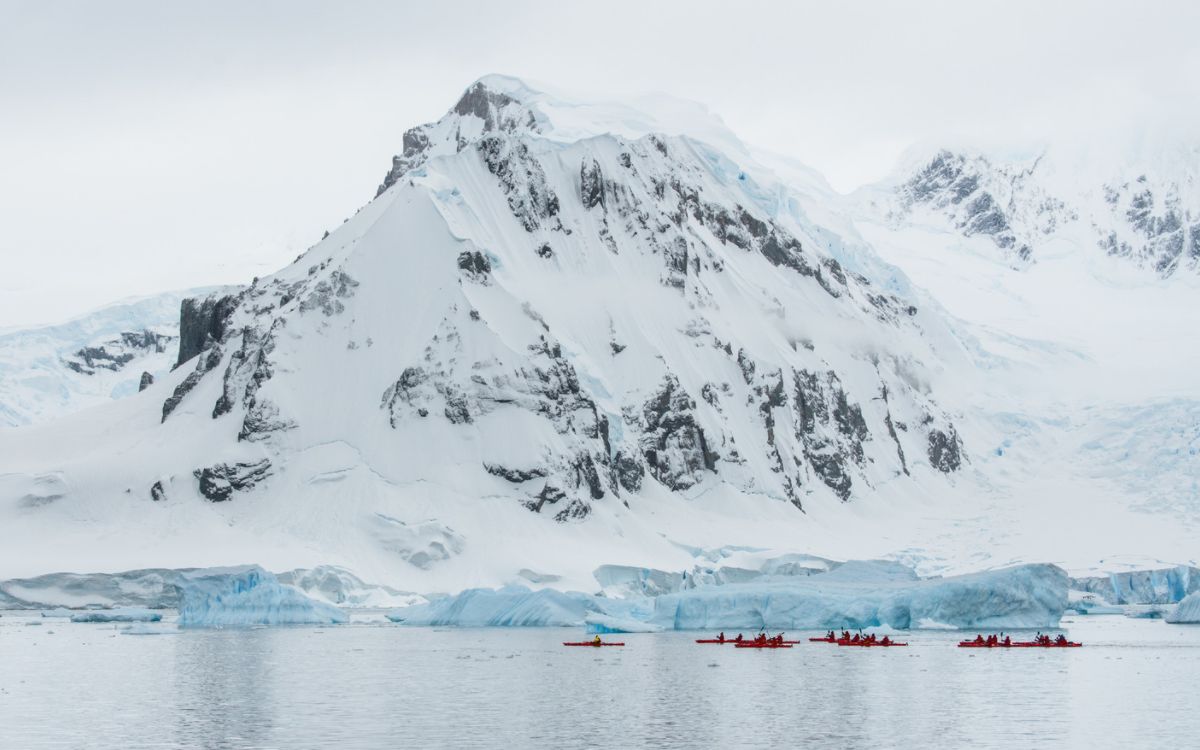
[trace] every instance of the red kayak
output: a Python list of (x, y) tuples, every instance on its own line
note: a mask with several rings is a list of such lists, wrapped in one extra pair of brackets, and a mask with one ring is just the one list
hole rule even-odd
[(857, 642), (850, 640), (839, 639), (836, 643), (840, 646), (863, 647), (904, 647), (908, 646), (908, 642), (895, 642), (893, 641), (885, 643), (881, 641), (873, 641), (861, 640)]
[(738, 648), (751, 648), (766, 649), (793, 648), (792, 644), (786, 643), (765, 643), (744, 642), (734, 644)]
[(1082, 647), (1082, 643), (1075, 642), (1055, 643), (1020, 642), (1013, 644), (1013, 647), (1024, 648), (1073, 648)]
[(735, 644), (745, 642), (750, 642), (743, 639), (741, 642), (736, 639), (697, 639), (695, 642), (699, 644)]
[(598, 643), (589, 641), (587, 642), (563, 642), (564, 646), (592, 647), (611, 646), (625, 646), (625, 642), (602, 642)]
[(812, 642), (837, 643), (838, 639), (834, 638), (822, 637), (818, 638), (816, 637), (810, 637), (808, 640)]

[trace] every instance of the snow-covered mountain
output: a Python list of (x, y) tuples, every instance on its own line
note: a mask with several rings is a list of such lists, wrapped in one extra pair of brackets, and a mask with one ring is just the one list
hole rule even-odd
[(178, 331), (181, 302), (188, 297), (206, 292), (198, 289), (170, 293), (114, 304), (63, 324), (11, 330), (0, 333), (0, 427), (11, 427), (50, 420), (95, 404), (133, 394), (171, 369), (178, 349)]
[(1152, 155), (1140, 153), (1122, 161), (1103, 153), (1080, 154), (1078, 148), (1047, 146), (1030, 157), (995, 156), (971, 149), (937, 149), (931, 156), (919, 150), (909, 155), (895, 177), (860, 192), (897, 227), (911, 223), (941, 223), (968, 237), (988, 237), (999, 255), (1017, 268), (1037, 261), (1044, 247), (1061, 238), (1167, 277), (1178, 272), (1193, 274), (1200, 270), (1200, 147), (1188, 145)]
[[(272, 570), (340, 565), (365, 580), (423, 592), (521, 581), (591, 588), (600, 564), (690, 571), (700, 562), (774, 550), (844, 558), (886, 555), (938, 571), (1034, 559), (1088, 566), (1110, 554), (1180, 562), (1195, 507), (1156, 517), (1127, 492), (1137, 475), (1120, 471), (1120, 442), (1103, 440), (1127, 414), (1089, 412), (1081, 393), (1132, 393), (1127, 381), (1105, 392), (1095, 373), (1117, 376), (1128, 348), (1076, 349), (1067, 323), (1042, 339), (1005, 324), (977, 291), (1005, 272), (1025, 279), (1011, 288), (1045, 306), (1046, 274), (1058, 269), (1029, 232), (1059, 231), (1034, 210), (1003, 214), (1005, 228), (958, 204), (978, 205), (980, 187), (954, 186), (969, 163), (953, 161), (918, 191), (910, 182), (844, 199), (804, 167), (747, 148), (701, 106), (664, 99), (617, 105), (582, 102), (493, 75), (470, 86), (443, 119), (408, 130), (374, 200), (291, 265), (242, 289), (183, 302), (175, 369), (135, 396), (57, 421), (0, 433), (0, 577), (47, 573), (37, 552), (53, 542), (55, 570), (112, 570), (257, 562)], [(970, 252), (937, 263), (967, 232), (1028, 273)], [(1154, 422), (1169, 431), (1194, 395), (1184, 388)], [(989, 186), (995, 206), (1036, 191), (1011, 181), (1009, 194)], [(1179, 285), (1145, 310), (1149, 317), (1177, 307)], [(1177, 344), (1180, 330), (1168, 327), (1142, 354)], [(1082, 508), (1098, 526), (1088, 535), (1070, 535)], [(955, 283), (976, 261), (990, 265), (969, 285)], [(1178, 488), (1179, 469), (1168, 469), (1158, 488)], [(912, 220), (919, 208), (939, 223)]]

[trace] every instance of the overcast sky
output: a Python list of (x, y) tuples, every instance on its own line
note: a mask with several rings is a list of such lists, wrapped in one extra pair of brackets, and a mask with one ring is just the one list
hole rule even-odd
[(1200, 3), (1048, 2), (841, 3), (837, 2), (449, 2), (71, 2), (0, 0), (0, 327), (61, 320), (122, 297), (214, 283), (240, 283), (280, 268), (372, 196), (406, 128), (440, 117), (470, 81), (491, 71), (527, 77), (563, 90), (611, 96), (659, 91), (705, 102), (745, 141), (807, 161), (844, 191), (884, 176), (907, 145), (946, 139), (1012, 143), (1152, 123), (1200, 134)]

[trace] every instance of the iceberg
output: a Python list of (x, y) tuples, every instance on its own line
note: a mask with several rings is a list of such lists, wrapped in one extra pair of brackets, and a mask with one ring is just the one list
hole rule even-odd
[(657, 598), (652, 622), (677, 630), (706, 629), (805, 629), (889, 627), (907, 629), (929, 622), (960, 628), (1056, 628), (1067, 605), (1067, 574), (1057, 566), (1040, 563), (946, 578), (919, 579), (914, 571), (899, 564), (876, 562), (849, 562), (828, 572), (787, 580), (697, 588)]
[(1166, 622), (1174, 624), (1200, 624), (1200, 591), (1189, 595), (1180, 601), (1164, 618)]
[(76, 613), (70, 616), (71, 623), (123, 623), (146, 622), (158, 622), (162, 620), (162, 613), (146, 609), (130, 608), (120, 608), (105, 610), (94, 610)]
[(1075, 578), (1071, 579), (1071, 589), (1099, 594), (1110, 605), (1143, 604), (1168, 604), (1178, 602), (1190, 594), (1200, 591), (1200, 569), (1186, 565), (1179, 565), (1174, 567), (1158, 569), (1115, 572), (1108, 575)]
[(260, 625), (335, 624), (347, 622), (347, 615), (336, 607), (312, 598), (296, 588), (280, 583), (274, 575), (257, 566), (203, 569), (184, 574), (180, 580), (180, 596), (179, 623), (181, 627), (244, 627)]
[(589, 614), (603, 612), (600, 598), (579, 592), (563, 592), (551, 589), (532, 590), (519, 584), (497, 589), (469, 589), (459, 594), (402, 609), (388, 615), (390, 620), (408, 625), (433, 626), (500, 627), (581, 626)]
[(652, 633), (661, 632), (665, 629), (661, 625), (657, 625), (638, 620), (607, 615), (596, 613), (585, 616), (585, 623), (588, 634), (635, 633)]

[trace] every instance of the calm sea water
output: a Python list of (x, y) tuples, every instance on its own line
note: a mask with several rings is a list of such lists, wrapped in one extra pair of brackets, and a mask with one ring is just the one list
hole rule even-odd
[(1064, 623), (1072, 637), (1087, 643), (1081, 650), (968, 651), (954, 648), (957, 633), (918, 632), (907, 635), (909, 649), (850, 649), (806, 642), (790, 650), (762, 652), (693, 644), (696, 634), (624, 635), (625, 649), (563, 648), (560, 641), (580, 639), (579, 631), (559, 629), (470, 630), (412, 629), (386, 625), (187, 632), (170, 635), (125, 635), (106, 625), (72, 624), (7, 612), (0, 620), (0, 748), (18, 750), (49, 748), (357, 748), (476, 747), (521, 748), (753, 747), (860, 748), (1200, 747), (1200, 628), (1113, 617), (1075, 618)]

